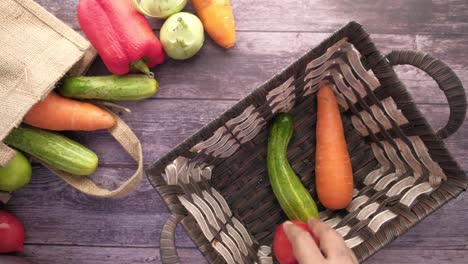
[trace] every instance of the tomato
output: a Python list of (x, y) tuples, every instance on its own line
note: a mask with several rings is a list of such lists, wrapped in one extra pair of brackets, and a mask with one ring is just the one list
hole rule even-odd
[(0, 210), (0, 254), (2, 253), (19, 252), (23, 251), (23, 245), (25, 237), (25, 232), (23, 226), (17, 218), (11, 214), (5, 211)]
[[(283, 227), (284, 223), (277, 228), (274, 236), (273, 247), (273, 251), (276, 258), (281, 264), (298, 264), (293, 252), (292, 246), (287, 237), (284, 231)], [(300, 228), (308, 232), (314, 239), (314, 240), (318, 245), (318, 241), (309, 229), (307, 224), (301, 221), (293, 220), (291, 222)]]
[(166, 21), (161, 28), (160, 33), (160, 37), (162, 45), (168, 56), (174, 59), (181, 60), (187, 59), (195, 55), (200, 50), (203, 45), (204, 39), (204, 31), (202, 23), (195, 15), (186, 12), (182, 12), (171, 16)]
[(11, 192), (16, 190), (28, 184), (31, 178), (32, 171), (31, 166), (29, 162), (25, 156), (18, 151), (16, 155), (13, 159), (6, 167), (0, 169), (0, 191)]
[(132, 0), (132, 3), (137, 10), (141, 13), (145, 15), (157, 18), (166, 18), (172, 15), (181, 11), (187, 4), (187, 0)]

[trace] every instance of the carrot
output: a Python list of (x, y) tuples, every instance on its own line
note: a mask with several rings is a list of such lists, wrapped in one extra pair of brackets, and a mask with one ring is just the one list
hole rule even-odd
[(316, 181), (316, 186), (319, 199), (324, 206), (330, 209), (342, 209), (347, 207), (352, 200), (353, 188), (353, 181), (352, 166), (345, 139), (341, 117), (336, 98), (328, 82), (321, 82), (319, 85), (319, 91), (317, 95), (318, 106), (317, 111), (316, 142), (316, 161), (315, 165)]
[(24, 118), (23, 122), (32, 126), (45, 129), (58, 131), (69, 130), (94, 131), (100, 129), (107, 129), (113, 127), (116, 121), (112, 115), (106, 111), (92, 104), (78, 101), (70, 99), (60, 96), (53, 92), (51, 92), (44, 100), (33, 106)]
[(198, 15), (201, 20), (206, 31), (215, 42), (220, 46), (224, 48), (228, 48), (233, 47), (236, 41), (235, 30), (235, 26), (233, 14), (231, 5), (229, 0), (193, 0), (193, 4)]

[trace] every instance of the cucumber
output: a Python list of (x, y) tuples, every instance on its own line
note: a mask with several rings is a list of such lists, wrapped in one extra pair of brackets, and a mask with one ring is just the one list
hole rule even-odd
[(268, 139), (267, 158), (267, 166), (270, 182), (274, 193), (281, 207), (290, 220), (299, 220), (305, 222), (310, 218), (319, 218), (317, 207), (313, 199), (305, 187), (304, 187), (287, 160), (287, 150), (288, 144), (292, 136), (294, 128), (292, 115), (282, 113), (277, 116), (273, 122)]
[(53, 168), (67, 172), (72, 174), (85, 176), (91, 174), (96, 171), (98, 164), (98, 158), (96, 154), (82, 145), (57, 133), (54, 133), (39, 129), (26, 127), (20, 127), (12, 130), (12, 132), (8, 135), (4, 141), (6, 144), (23, 151), (29, 154)]
[(57, 90), (60, 94), (66, 97), (81, 99), (93, 99), (119, 101), (128, 101), (145, 99), (153, 96), (158, 91), (158, 84), (155, 79), (143, 74), (132, 74), (121, 76), (116, 75), (102, 76), (88, 76), (68, 77), (64, 78), (62, 86)]

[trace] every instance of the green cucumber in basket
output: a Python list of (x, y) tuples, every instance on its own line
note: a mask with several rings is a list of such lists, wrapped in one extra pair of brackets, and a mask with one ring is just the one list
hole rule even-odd
[(5, 138), (4, 143), (29, 154), (53, 168), (77, 175), (89, 175), (96, 171), (98, 164), (98, 158), (96, 154), (82, 145), (62, 135), (35, 128), (24, 127), (20, 127), (12, 130), (10, 134)]
[(102, 76), (86, 76), (68, 77), (64, 78), (62, 86), (57, 90), (60, 94), (66, 97), (81, 99), (92, 99), (118, 101), (129, 101), (146, 99), (155, 95), (158, 89), (158, 84), (156, 80), (146, 75), (138, 74), (131, 74), (120, 76), (116, 75)]
[(274, 193), (281, 207), (290, 220), (299, 220), (305, 222), (311, 218), (319, 218), (317, 206), (307, 189), (305, 188), (287, 160), (287, 148), (294, 130), (293, 117), (289, 114), (281, 113), (274, 120), (269, 134), (267, 152), (267, 165), (270, 182)]

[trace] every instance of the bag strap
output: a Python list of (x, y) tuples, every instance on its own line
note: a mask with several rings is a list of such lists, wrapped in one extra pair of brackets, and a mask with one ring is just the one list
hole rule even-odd
[(127, 196), (137, 188), (142, 178), (143, 172), (143, 158), (141, 142), (127, 124), (115, 114), (110, 111), (109, 112), (113, 115), (116, 120), (116, 125), (112, 128), (109, 131), (113, 137), (117, 140), (126, 151), (137, 163), (138, 167), (132, 176), (119, 187), (112, 191), (99, 187), (90, 179), (88, 177), (78, 176), (51, 168), (45, 164), (42, 164), (70, 185), (76, 189), (86, 194), (97, 197), (110, 198), (121, 198)]
[[(89, 177), (78, 176), (55, 169), (43, 163), (43, 165), (70, 185), (76, 189), (86, 194), (93, 196), (107, 198), (121, 198), (127, 196), (137, 188), (142, 179), (143, 171), (143, 158), (141, 142), (127, 124), (115, 114), (109, 111), (116, 120), (116, 124), (113, 128), (109, 129), (110, 134), (115, 138), (126, 151), (137, 163), (137, 169), (131, 177), (119, 187), (112, 191), (98, 187)], [(15, 151), (0, 141), (0, 165), (6, 166), (16, 154)]]

